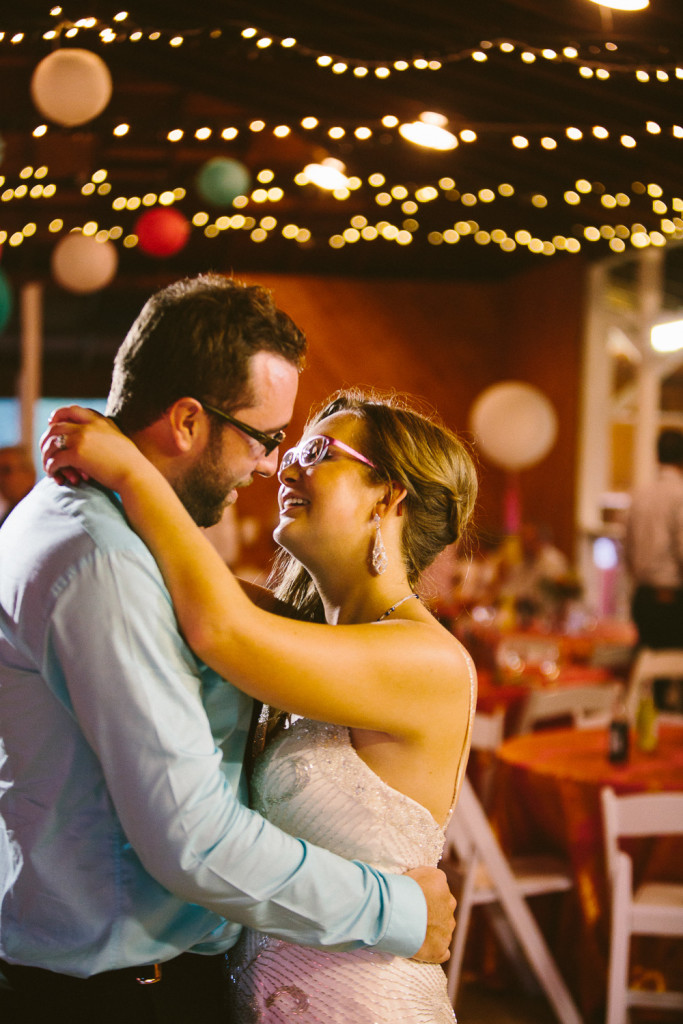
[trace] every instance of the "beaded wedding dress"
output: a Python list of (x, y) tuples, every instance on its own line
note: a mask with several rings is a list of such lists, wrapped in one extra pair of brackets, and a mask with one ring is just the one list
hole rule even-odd
[[(386, 872), (400, 873), (419, 865), (437, 865), (444, 845), (444, 830), (421, 804), (386, 785), (359, 757), (352, 746), (348, 728), (300, 719), (270, 745), (257, 763), (252, 784), (254, 806), (276, 826), (349, 859), (360, 859)], [(446, 992), (445, 973), (440, 965), (422, 963), (366, 949), (331, 953), (291, 944), (248, 930), (230, 958), (234, 1019), (237, 1024), (453, 1024), (455, 1017)]]

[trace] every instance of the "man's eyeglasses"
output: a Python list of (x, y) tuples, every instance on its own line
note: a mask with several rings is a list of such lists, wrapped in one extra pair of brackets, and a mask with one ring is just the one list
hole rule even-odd
[(259, 443), (264, 447), (266, 456), (268, 456), (283, 442), (286, 436), (284, 430), (280, 430), (273, 434), (264, 433), (223, 411), (200, 400), (200, 403), (205, 410), (214, 414), (222, 418), (235, 427)]
[(315, 435), (289, 450), (283, 455), (277, 476), (282, 480), (282, 473), (296, 461), (303, 468), (309, 468), (319, 463), (324, 457), (330, 447), (338, 448), (354, 459), (363, 462), (377, 471), (377, 467), (372, 461), (343, 442), (327, 435)]

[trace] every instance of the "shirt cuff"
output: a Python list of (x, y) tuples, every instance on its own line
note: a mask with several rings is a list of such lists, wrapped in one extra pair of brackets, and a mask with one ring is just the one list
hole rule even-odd
[(410, 958), (419, 950), (425, 940), (427, 925), (427, 910), (426, 901), (421, 888), (418, 883), (408, 876), (387, 874), (386, 878), (390, 894), (391, 913), (384, 937), (372, 948), (397, 955)]

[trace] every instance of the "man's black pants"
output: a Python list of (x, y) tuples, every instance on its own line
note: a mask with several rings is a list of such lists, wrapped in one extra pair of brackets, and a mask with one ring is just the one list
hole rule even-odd
[(214, 1020), (219, 1024), (230, 1024), (225, 995), (227, 981), (224, 956), (204, 956), (186, 953), (160, 966), (161, 978), (154, 983), (140, 983), (137, 978), (150, 979), (154, 977), (154, 968), (130, 968), (98, 974), (86, 979), (75, 978), (32, 967), (21, 967), (0, 962), (0, 970), (9, 985), (0, 987), (0, 1021), (4, 1024), (42, 1024), (54, 1020), (65, 1020), (72, 1024), (206, 1024)]

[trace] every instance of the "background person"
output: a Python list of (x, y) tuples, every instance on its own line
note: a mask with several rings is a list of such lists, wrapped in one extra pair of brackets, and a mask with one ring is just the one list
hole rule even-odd
[(36, 481), (36, 471), (29, 449), (22, 444), (0, 447), (0, 526), (8, 515), (33, 487)]
[[(623, 556), (633, 584), (631, 615), (638, 632), (638, 645), (654, 648), (683, 648), (683, 431), (668, 429), (660, 433), (657, 443), (658, 472), (655, 480), (634, 492), (627, 516)], [(672, 692), (668, 680), (656, 680), (654, 688), (656, 701), (661, 706), (683, 707), (683, 693)]]

